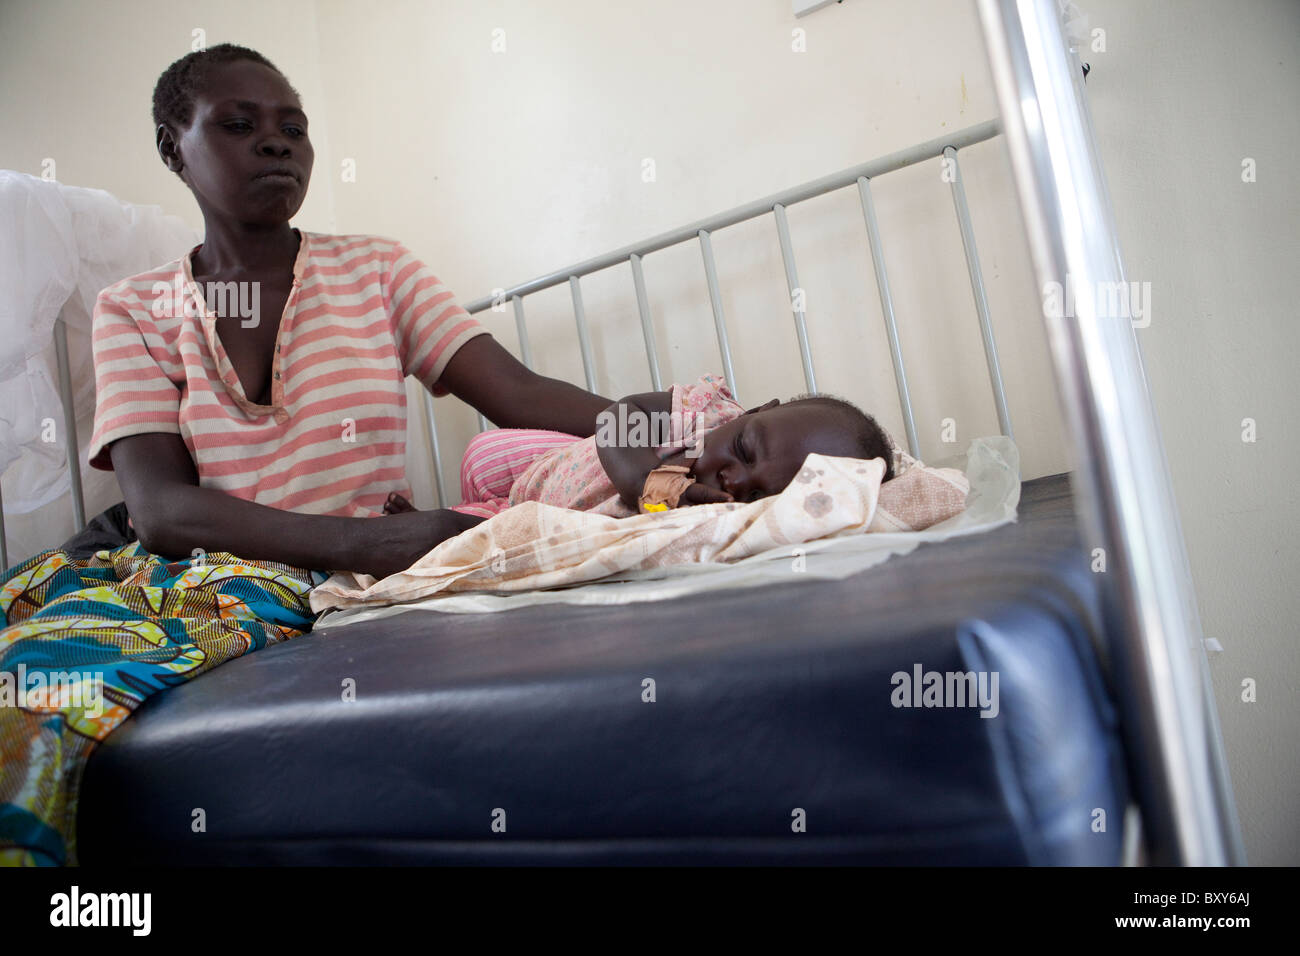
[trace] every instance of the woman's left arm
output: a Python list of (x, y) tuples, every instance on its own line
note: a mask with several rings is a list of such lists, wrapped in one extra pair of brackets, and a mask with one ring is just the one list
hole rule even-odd
[(595, 434), (597, 415), (610, 406), (612, 401), (565, 382), (536, 374), (516, 359), (489, 334), (479, 334), (458, 349), (445, 367), (439, 379), (440, 385), (481, 412), (487, 419), (499, 427), (548, 429), (582, 437)]

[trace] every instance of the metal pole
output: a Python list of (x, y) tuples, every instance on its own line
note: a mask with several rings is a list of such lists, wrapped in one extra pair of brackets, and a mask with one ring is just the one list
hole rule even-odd
[(588, 391), (596, 392), (595, 384), (594, 365), (591, 345), (589, 337), (579, 280), (578, 276), (571, 276), (569, 282), (578, 334), (585, 379)]
[(994, 337), (976, 243), (957, 157), (957, 150), (950, 146), (944, 149), (944, 157), (951, 165), (951, 191), (958, 220), (975, 304), (979, 321), (990, 381), (993, 391), (996, 410), (1002, 434), (1014, 439)]
[(710, 232), (701, 229), (699, 235), (708, 289), (714, 318), (716, 334), (723, 365), (723, 371), (732, 394), (738, 403), (741, 402), (737, 385), (727, 333), (720, 290), (713, 253)]
[(778, 203), (773, 207), (791, 302), (803, 370), (808, 391), (813, 394), (817, 394), (817, 390), (806, 326), (805, 295), (799, 284), (791, 241), (789, 233), (785, 206)]
[(898, 333), (892, 299), (874, 205), (867, 177), (860, 177), (857, 181), (872, 257), (878, 291), (885, 323), (910, 455), (920, 458), (919, 445)]
[(64, 421), (66, 452), (72, 487), (72, 502), (77, 531), (86, 527), (85, 507), (80, 466), (74, 399), (70, 376), (66, 327), (61, 316), (54, 322), (53, 335), (55, 345), (58, 380)]
[[(1105, 544), (1108, 562), (1101, 586), (1111, 662), (1139, 799), (1155, 865), (1239, 865), (1244, 859), (1216, 712), (1207, 691), (1207, 662), (1170, 475), (1131, 319), (1097, 308), (1109, 298), (1096, 293), (1126, 281), (1106, 187), (1081, 89), (1079, 60), (1067, 48), (1054, 0), (978, 0), (1004, 127), (1040, 288), (1060, 399), (1071, 431), (1080, 514), (1087, 539)], [(1067, 290), (1083, 290), (1072, 303)]]
[(526, 325), (521, 295), (513, 295), (512, 300), (517, 331), (520, 344), (521, 358), (523, 364), (533, 371), (532, 355)]
[(433, 397), (427, 390), (422, 389), (432, 460), (432, 467), (437, 501), (436, 508), (444, 508), (446, 499), (444, 492), (442, 476), (442, 465), (434, 410)]
[(662, 386), (655, 342), (655, 334), (649, 310), (640, 255), (632, 254), (629, 258), (632, 270), (639, 314), (642, 327), (646, 353), (650, 369), (653, 387), (657, 391), (662, 391)]

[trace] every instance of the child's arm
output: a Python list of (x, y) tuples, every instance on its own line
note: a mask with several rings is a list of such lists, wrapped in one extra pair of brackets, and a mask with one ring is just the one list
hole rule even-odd
[[(668, 433), (666, 428), (656, 426), (667, 422), (672, 408), (671, 392), (651, 392), (629, 396), (614, 403), (598, 415), (595, 435), (598, 457), (603, 468), (625, 504), (634, 511), (639, 510), (639, 500), (649, 472), (662, 465), (682, 465), (693, 467), (696, 458), (686, 456), (686, 450), (662, 460), (655, 445), (666, 441)], [(680, 501), (682, 505), (733, 501), (730, 495), (697, 482), (686, 489)]]

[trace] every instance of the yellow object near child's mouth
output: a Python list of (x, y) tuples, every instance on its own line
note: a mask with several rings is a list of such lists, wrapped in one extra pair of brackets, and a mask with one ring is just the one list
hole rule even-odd
[(642, 506), (644, 512), (660, 512), (669, 510), (668, 505), (664, 503), (648, 503)]

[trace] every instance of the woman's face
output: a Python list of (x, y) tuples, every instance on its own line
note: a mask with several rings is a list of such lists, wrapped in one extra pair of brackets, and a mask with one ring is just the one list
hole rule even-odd
[[(191, 124), (180, 133), (176, 146), (182, 179), (190, 186), (204, 214), (236, 223), (271, 226), (287, 222), (298, 211), (305, 197), (315, 156), (307, 133), (307, 118), (296, 95), (281, 74), (253, 61), (239, 61), (210, 68), (195, 100)], [(160, 134), (159, 149), (168, 161), (164, 142), (167, 134)]]

